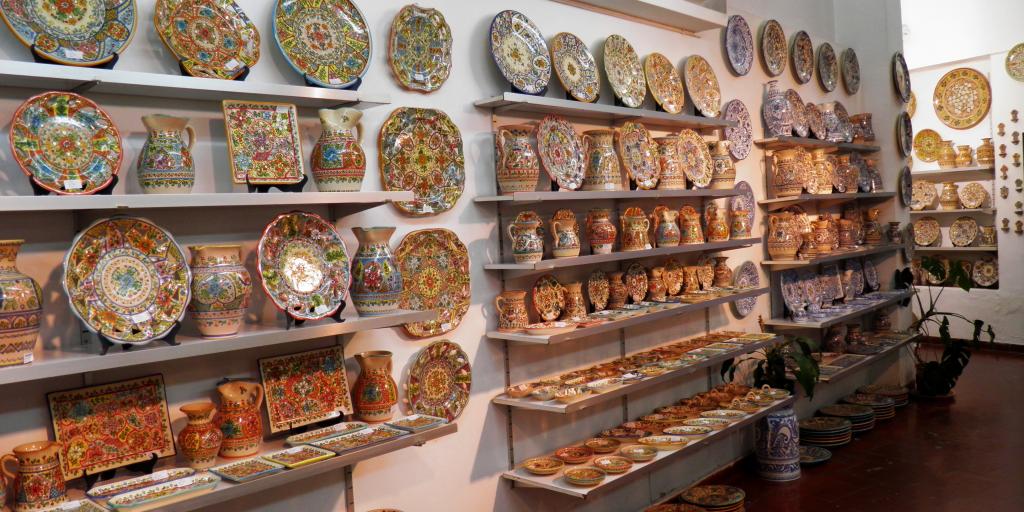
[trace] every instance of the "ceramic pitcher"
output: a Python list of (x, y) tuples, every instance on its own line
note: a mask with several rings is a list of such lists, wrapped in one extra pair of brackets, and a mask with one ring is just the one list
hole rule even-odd
[(958, 190), (958, 186), (956, 182), (944, 182), (942, 190), (939, 199), (940, 208), (947, 210), (959, 209), (960, 205)]
[[(144, 193), (163, 194), (187, 194), (192, 190), (195, 180), (195, 170), (191, 151), (196, 139), (195, 131), (188, 123), (189, 119), (162, 115), (151, 115), (141, 118), (149, 133), (137, 163), (138, 179), (140, 187)], [(182, 131), (188, 132), (189, 140), (186, 145)]]
[(795, 149), (786, 149), (773, 153), (771, 170), (772, 188), (776, 197), (798, 196), (802, 193), (804, 184), (802, 151)]
[(359, 243), (358, 249), (353, 258), (352, 268), (351, 297), (360, 316), (376, 316), (389, 313), (398, 309), (402, 288), (402, 278), (400, 270), (389, 245), (390, 238), (395, 231), (395, 227), (381, 227), (359, 228), (351, 228)]
[(677, 223), (678, 212), (667, 208), (663, 208), (652, 214), (655, 225), (655, 240), (657, 247), (674, 247), (679, 245), (681, 237), (680, 229)]
[(834, 167), (825, 150), (820, 148), (812, 151), (812, 171), (814, 174), (814, 179), (815, 185), (814, 190), (808, 190), (809, 193), (818, 194), (831, 194), (833, 181)]
[(521, 332), (529, 323), (526, 304), (526, 296), (527, 292), (523, 290), (506, 290), (495, 297), (495, 306), (498, 316), (498, 331), (503, 332)]
[(727, 287), (732, 285), (733, 273), (732, 269), (727, 265), (728, 257), (718, 256), (720, 257), (714, 257), (715, 262), (714, 269), (714, 277), (713, 286), (718, 287)]
[[(3, 475), (13, 482), (13, 512), (33, 512), (55, 507), (66, 500), (66, 485), (59, 458), (61, 444), (49, 441), (39, 441), (18, 445), (13, 450), (13, 454), (6, 454), (0, 460)], [(17, 462), (17, 472), (12, 472), (8, 467), (8, 460)]]
[(623, 179), (619, 162), (614, 149), (614, 132), (610, 130), (591, 130), (583, 133), (582, 137), (584, 154), (586, 160), (583, 190), (622, 190)]
[(665, 301), (667, 294), (667, 286), (665, 282), (665, 267), (652, 267), (648, 272), (648, 281), (647, 300), (654, 301)]
[(665, 137), (658, 137), (653, 139), (657, 145), (658, 161), (661, 171), (657, 189), (662, 190), (681, 190), (686, 189), (686, 176), (683, 167), (683, 163), (679, 153), (679, 136), (667, 136)]
[(193, 277), (191, 287), (191, 298), (189, 309), (201, 334), (206, 337), (223, 337), (237, 334), (249, 305), (252, 286), (250, 274), (241, 261), (241, 247), (237, 245), (212, 245), (210, 246), (193, 246), (189, 248), (192, 256), (191, 265)]
[(773, 80), (765, 83), (765, 97), (762, 108), (762, 113), (767, 129), (768, 136), (774, 137), (790, 135), (792, 130), (792, 113), (790, 109), (789, 102), (784, 94), (777, 86), (777, 81)]
[(39, 285), (30, 277), (20, 272), (16, 266), (16, 258), (24, 240), (0, 240), (0, 366), (18, 365), (31, 363), (34, 349), (38, 338), (42, 313), (42, 294)]
[(579, 256), (581, 247), (578, 224), (575, 220), (560, 219), (551, 221), (551, 226), (553, 241), (552, 253), (555, 258), (562, 258)]
[(755, 433), (755, 451), (759, 465), (759, 475), (765, 479), (775, 481), (788, 481), (800, 478), (799, 426), (794, 410), (790, 408), (784, 408), (770, 413), (756, 424)]
[(774, 260), (793, 260), (802, 242), (793, 224), (792, 213), (788, 212), (770, 215), (768, 218), (769, 226), (768, 241), (767, 241), (769, 256)]
[(195, 469), (206, 469), (212, 467), (215, 463), (223, 441), (223, 432), (213, 424), (213, 418), (216, 412), (215, 405), (211, 402), (194, 402), (182, 406), (178, 409), (188, 416), (188, 423), (178, 434), (178, 446), (189, 467)]
[(352, 394), (356, 413), (361, 420), (369, 422), (380, 422), (390, 420), (393, 415), (393, 407), (397, 404), (398, 394), (397, 386), (391, 375), (392, 369), (392, 353), (388, 351), (370, 351), (356, 354), (355, 358), (360, 366), (360, 373), (358, 377)]
[(831, 230), (831, 222), (826, 215), (822, 214), (817, 221), (812, 222), (813, 228), (813, 237), (815, 244), (815, 252), (819, 255), (825, 255), (832, 252), (833, 245), (833, 236)]
[(587, 223), (587, 235), (590, 245), (592, 254), (607, 254), (611, 253), (616, 240), (618, 231), (611, 219), (611, 211), (608, 209), (602, 209), (592, 209), (588, 212)]
[(214, 421), (224, 435), (219, 454), (223, 457), (244, 457), (256, 454), (259, 450), (262, 441), (263, 427), (260, 409), (264, 396), (262, 386), (258, 383), (242, 381), (229, 381), (217, 387), (221, 405)]
[(361, 129), (360, 120), (363, 113), (356, 109), (343, 107), (336, 109), (319, 109), (319, 115), (322, 126), (322, 133), (314, 146), (311, 158), (311, 168), (318, 190), (324, 192), (341, 192), (360, 191), (365, 174), (366, 160), (361, 144)]
[(646, 216), (631, 216), (623, 215), (621, 219), (622, 247), (622, 251), (635, 251), (649, 249), (651, 248), (649, 237), (650, 221)]
[(730, 141), (726, 140), (708, 142), (712, 157), (713, 167), (712, 177), (709, 189), (733, 189), (735, 182), (736, 174), (736, 170), (729, 151)]
[(857, 235), (854, 223), (853, 221), (846, 219), (839, 219), (839, 247), (845, 249), (852, 249), (858, 245)]
[(507, 233), (512, 243), (513, 258), (517, 264), (534, 263), (544, 259), (543, 238), (540, 232), (541, 220), (535, 216), (525, 216), (521, 214), (507, 228)]
[(565, 302), (565, 307), (560, 318), (561, 320), (577, 322), (582, 321), (587, 317), (587, 309), (585, 299), (582, 290), (582, 283), (578, 282), (573, 282), (565, 285), (565, 292), (564, 296)]
[(609, 281), (609, 296), (608, 309), (618, 309), (624, 307), (628, 295), (628, 291), (623, 280), (624, 272), (617, 271), (608, 273)]
[(522, 124), (501, 126), (498, 130), (496, 142), (498, 162), (497, 169), (497, 180), (502, 194), (510, 194), (514, 192), (523, 192), (534, 191), (538, 185), (540, 173), (540, 167), (537, 155), (530, 143), (530, 138), (535, 128), (531, 125)]
[(938, 164), (940, 168), (952, 168), (956, 167), (956, 152), (953, 146), (953, 142), (948, 140), (942, 140), (940, 144), (938, 155)]
[(958, 145), (955, 160), (955, 165), (958, 167), (970, 167), (973, 161), (973, 148), (969, 145)]
[(995, 154), (994, 145), (991, 138), (982, 138), (983, 143), (976, 148), (976, 158), (979, 165), (986, 166), (990, 166), (994, 164)]
[(720, 242), (729, 240), (731, 230), (724, 210), (719, 209), (711, 202), (707, 207), (709, 210), (708, 215), (707, 238), (708, 242)]
[(700, 215), (695, 212), (690, 212), (684, 209), (680, 209), (679, 221), (681, 236), (681, 244), (686, 245), (701, 244), (705, 243), (705, 240), (701, 223)]
[(748, 210), (731, 210), (730, 238), (735, 239), (750, 237), (752, 228)]

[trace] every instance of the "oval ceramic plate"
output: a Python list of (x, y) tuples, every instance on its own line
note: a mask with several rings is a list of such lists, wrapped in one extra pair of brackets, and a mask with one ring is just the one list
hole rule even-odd
[(558, 184), (559, 188), (569, 190), (577, 190), (583, 185), (585, 160), (579, 137), (571, 123), (559, 116), (549, 115), (544, 117), (537, 129), (537, 154), (549, 177)]
[(278, 309), (298, 320), (314, 320), (327, 317), (335, 313), (344, 301), (350, 282), (350, 261), (343, 241), (332, 225), (318, 215), (304, 212), (292, 212), (277, 216), (264, 230), (257, 249), (258, 269), (264, 290)]
[(812, 41), (806, 31), (801, 30), (794, 35), (791, 48), (792, 69), (795, 77), (800, 84), (804, 84), (808, 82), (812, 79), (815, 65), (814, 58), (814, 49)]
[(673, 64), (663, 55), (659, 53), (652, 53), (645, 58), (644, 63), (645, 78), (651, 93), (656, 102), (666, 112), (676, 114), (682, 112), (685, 102), (685, 93), (682, 81)]
[[(329, 88), (345, 88), (354, 85), (367, 71), (372, 48), (370, 33), (363, 15), (356, 5), (349, 0), (322, 0), (315, 2), (304, 0), (278, 0), (273, 22), (275, 42), (290, 66), (298, 73), (314, 84)], [(412, 44), (422, 46), (420, 51), (426, 54), (430, 49), (428, 40), (431, 36), (426, 26), (418, 26), (416, 35), (423, 38)], [(389, 52), (389, 60), (398, 59), (413, 60), (416, 56), (409, 56), (408, 45), (401, 45)], [(396, 21), (403, 16), (409, 17), (414, 6), (406, 6), (396, 17)]]
[(472, 378), (471, 368), (469, 358), (459, 345), (448, 340), (438, 340), (424, 348), (410, 367), (406, 383), (406, 392), (410, 406), (414, 413), (444, 418), (450, 422), (455, 420), (464, 410), (469, 400)]
[(816, 104), (809, 102), (805, 104), (805, 114), (807, 118), (809, 133), (818, 139), (824, 140), (827, 136), (827, 130), (823, 116), (821, 111)]
[(809, 122), (802, 99), (795, 89), (787, 89), (785, 96), (789, 104), (792, 120), (792, 129), (795, 134), (800, 137), (807, 137), (810, 131)]
[(93, 194), (109, 186), (119, 171), (123, 156), (121, 137), (111, 118), (96, 104), (84, 97), (68, 92), (48, 92), (30, 98), (17, 109), (11, 123), (10, 139), (13, 155), (23, 172), (38, 186), (58, 194)]
[[(452, 44), (453, 40), (451, 29), (442, 13), (436, 9), (424, 8), (411, 4), (402, 8), (392, 22), (389, 40), (388, 60), (394, 77), (401, 86), (410, 90), (425, 92), (431, 92), (439, 89), (449, 77), (452, 65)], [(363, 64), (364, 73), (367, 67)]]
[(17, 39), (44, 59), (66, 65), (81, 66), (95, 66), (105, 64), (124, 51), (134, 35), (137, 22), (136, 0), (80, 0), (76, 2), (29, 0), (2, 0), (0, 4), (0, 14)]
[(762, 59), (766, 70), (770, 76), (778, 76), (784, 71), (787, 61), (787, 42), (785, 34), (781, 26), (778, 21), (772, 19), (765, 22), (762, 27), (760, 41)]
[(971, 217), (964, 216), (958, 218), (950, 225), (949, 232), (949, 237), (954, 247), (968, 247), (974, 242), (977, 236), (979, 229), (977, 221)]
[(497, 14), (492, 21), (490, 29), (490, 49), (492, 57), (504, 77), (516, 90), (529, 94), (543, 94), (547, 87), (551, 76), (551, 65), (548, 47), (538, 27), (522, 13), (512, 10), (506, 10)]
[(533, 309), (541, 320), (547, 322), (553, 321), (559, 318), (565, 308), (565, 289), (552, 274), (546, 274), (537, 279), (531, 291), (531, 296)]
[(710, 64), (702, 57), (698, 55), (692, 55), (686, 59), (684, 74), (686, 86), (697, 110), (705, 117), (718, 117), (721, 109), (721, 93), (717, 78)]
[(689, 181), (697, 188), (707, 188), (711, 181), (713, 170), (713, 164), (708, 146), (702, 137), (691, 129), (683, 129), (679, 135), (679, 152), (684, 171)]
[(233, 80), (257, 63), (260, 56), (260, 34), (256, 27), (233, 0), (157, 0), (154, 18), (154, 26), (163, 43), (180, 62), (182, 69), (192, 76)]
[(201, 473), (189, 477), (160, 484), (121, 494), (113, 497), (108, 501), (108, 505), (116, 509), (139, 509), (148, 506), (150, 510), (158, 508), (160, 504), (179, 500), (184, 496), (214, 489), (221, 481), (221, 477), (208, 473)]
[(168, 232), (148, 220), (134, 217), (115, 217), (97, 221), (76, 236), (64, 258), (62, 284), (74, 313), (89, 330), (120, 344), (140, 345), (163, 337), (170, 332), (183, 317), (190, 299), (191, 272), (181, 249)]
[(740, 76), (748, 74), (752, 66), (754, 55), (754, 48), (751, 30), (745, 18), (739, 15), (731, 15), (728, 20), (724, 35), (724, 41), (727, 59), (734, 73)]
[(752, 147), (752, 126), (749, 113), (743, 102), (737, 98), (726, 103), (723, 109), (723, 119), (736, 122), (736, 126), (726, 127), (724, 133), (726, 140), (730, 141), (729, 150), (731, 155), (737, 160), (743, 160), (748, 156)]
[(584, 102), (593, 102), (597, 100), (600, 89), (600, 79), (598, 69), (594, 58), (584, 42), (574, 35), (567, 32), (560, 32), (553, 37), (550, 44), (552, 63), (557, 77), (563, 86), (576, 100)]
[(991, 90), (987, 78), (980, 72), (971, 68), (957, 68), (948, 72), (941, 77), (935, 87), (933, 97), (933, 106), (937, 117), (946, 125), (955, 129), (966, 129), (977, 125), (988, 113), (991, 103)]
[(913, 145), (915, 154), (918, 159), (923, 162), (933, 162), (937, 160), (941, 142), (941, 137), (939, 133), (931, 129), (922, 129), (914, 137)]
[(901, 154), (905, 157), (910, 157), (913, 149), (913, 129), (910, 117), (906, 112), (902, 112), (898, 115), (896, 128), (897, 132), (897, 140)]
[[(760, 286), (759, 274), (756, 266), (752, 261), (747, 261), (740, 265), (734, 272), (734, 280), (733, 284), (738, 288), (744, 288), (751, 287), (755, 288)], [(738, 316), (744, 317), (750, 314), (756, 305), (757, 301), (757, 297), (751, 297), (733, 301), (733, 305)]]
[(635, 181), (639, 189), (649, 190), (656, 188), (660, 175), (660, 168), (657, 161), (656, 147), (646, 128), (640, 122), (626, 121), (616, 135), (616, 139), (619, 155), (623, 164), (631, 179)]
[(937, 219), (933, 217), (923, 217), (913, 222), (914, 241), (918, 246), (927, 247), (932, 245), (940, 241), (941, 237), (940, 225)]
[(393, 111), (381, 128), (379, 136), (379, 162), (384, 190), (408, 190), (414, 192), (414, 201), (397, 201), (393, 203), (401, 212), (415, 216), (433, 215), (450, 210), (462, 195), (465, 182), (465, 168), (462, 138), (459, 129), (443, 111), (433, 109), (402, 107)]
[(587, 283), (587, 294), (592, 305), (595, 311), (601, 311), (605, 309), (608, 303), (610, 290), (610, 283), (608, 277), (603, 271), (598, 270), (590, 274)]
[(606, 39), (603, 49), (603, 56), (605, 72), (614, 93), (626, 106), (636, 108), (642, 105), (646, 92), (646, 81), (639, 57), (631, 45), (624, 37), (617, 35), (611, 35)]
[(910, 95), (910, 99), (907, 105), (906, 111), (912, 118), (916, 111), (916, 95), (911, 91)]
[(861, 80), (859, 62), (855, 52), (852, 48), (848, 48), (843, 51), (841, 58), (841, 67), (844, 86), (848, 94), (856, 94), (859, 90)]
[(893, 55), (891, 69), (892, 78), (895, 90), (903, 103), (910, 103), (912, 95), (910, 77), (910, 73), (904, 57), (901, 52), (897, 52)]
[(395, 255), (403, 279), (400, 303), (400, 309), (420, 311), (437, 310), (437, 318), (429, 321), (407, 323), (403, 325), (408, 334), (415, 337), (438, 336), (451, 331), (458, 327), (470, 306), (470, 261), (467, 248), (453, 231), (439, 228), (414, 231), (405, 236), (396, 250)]
[(904, 166), (899, 176), (899, 185), (901, 201), (905, 207), (910, 207), (913, 202), (913, 190), (914, 184), (909, 166)]
[(868, 291), (872, 292), (880, 290), (880, 283), (877, 269), (872, 260), (865, 258), (863, 265), (863, 271), (864, 281)]
[(818, 63), (817, 61), (819, 83), (824, 90), (828, 92), (835, 90), (839, 79), (839, 64), (833, 48), (827, 41), (819, 46), (818, 55)]
[(1019, 81), (1024, 81), (1024, 43), (1019, 43), (1012, 48), (1007, 54), (1005, 61), (1005, 68), (1008, 75), (1012, 78)]
[(642, 302), (647, 293), (649, 283), (646, 268), (642, 265), (638, 263), (633, 263), (628, 267), (625, 278), (626, 289), (633, 302), (636, 303)]

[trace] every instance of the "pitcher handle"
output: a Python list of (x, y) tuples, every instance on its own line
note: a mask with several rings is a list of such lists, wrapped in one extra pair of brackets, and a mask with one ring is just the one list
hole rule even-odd
[(583, 134), (581, 137), (581, 141), (583, 146), (582, 151), (584, 156), (585, 162), (589, 157), (590, 147), (592, 144), (592, 136), (588, 134)]
[(494, 301), (494, 305), (496, 309), (500, 316), (502, 310), (502, 306), (505, 302), (505, 298), (500, 295), (499, 295), (495, 297)]
[(499, 167), (504, 167), (505, 163), (505, 153), (504, 149), (506, 134), (512, 135), (509, 131), (503, 128), (499, 128), (497, 134), (498, 143), (497, 145), (498, 159), (498, 163)]
[(508, 235), (510, 240), (514, 243), (515, 239), (513, 232), (514, 223), (510, 223), (506, 228), (506, 231)]
[(184, 130), (188, 133), (189, 139), (187, 146), (187, 148), (190, 152), (192, 150), (196, 140), (196, 134), (194, 128), (190, 125), (186, 125)]
[(356, 137), (356, 142), (360, 144), (361, 144), (362, 140), (362, 127), (361, 123), (357, 122), (353, 127), (355, 131)]
[[(6, 464), (8, 460), (14, 460), (17, 464), (17, 458), (12, 454), (8, 453), (0, 457), (0, 470), (3, 474), (9, 481), (13, 481), (16, 477), (16, 472), (13, 472), (8, 469)], [(0, 506), (2, 506), (1, 502)]]
[(257, 389), (255, 406), (257, 410), (260, 408), (263, 402), (264, 398), (264, 390), (262, 385), (258, 385), (256, 389)]

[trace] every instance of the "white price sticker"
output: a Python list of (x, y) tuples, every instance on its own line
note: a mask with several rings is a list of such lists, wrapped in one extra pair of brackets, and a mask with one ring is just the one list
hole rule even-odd
[(68, 180), (64, 180), (63, 185), (63, 189), (70, 191), (77, 191), (83, 189), (83, 184), (82, 180), (78, 179), (70, 179)]
[(132, 321), (136, 323), (141, 323), (149, 321), (152, 317), (148, 311), (144, 311), (142, 312), (131, 316)]
[(84, 54), (82, 51), (65, 48), (64, 47), (63, 52), (65, 57), (69, 59), (73, 59), (80, 60), (84, 58)]
[(441, 329), (444, 331), (449, 331), (453, 328), (452, 327), (451, 323), (445, 323), (441, 324)]
[(323, 304), (317, 306), (314, 310), (314, 314), (321, 315), (326, 313), (331, 310), (330, 309), (327, 305)]
[(23, 364), (28, 364), (33, 362), (34, 360), (34, 354), (30, 353), (28, 353), (23, 355)]
[(227, 70), (232, 70), (236, 69), (241, 66), (241, 64), (238, 60), (235, 59), (234, 58), (224, 64)]
[(343, 82), (339, 79), (335, 77), (333, 77), (329, 79), (329, 83), (333, 85), (337, 85), (342, 83)]

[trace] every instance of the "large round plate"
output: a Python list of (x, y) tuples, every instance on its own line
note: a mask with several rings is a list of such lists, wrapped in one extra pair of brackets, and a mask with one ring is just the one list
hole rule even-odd
[(0, 14), (17, 39), (45, 59), (62, 64), (78, 66), (95, 66), (107, 63), (126, 48), (134, 35), (137, 22), (136, 0), (79, 0), (75, 2), (47, 0), (0, 0)]
[(258, 246), (258, 268), (264, 290), (277, 308), (298, 320), (313, 320), (327, 317), (335, 313), (344, 301), (350, 282), (350, 261), (343, 241), (332, 225), (317, 215), (305, 212), (292, 212), (278, 216), (265, 227)]
[(910, 117), (906, 112), (902, 112), (898, 115), (896, 128), (897, 140), (901, 154), (905, 157), (911, 156), (913, 148), (913, 129)]
[(512, 10), (506, 10), (497, 14), (492, 21), (490, 28), (490, 52), (499, 70), (508, 82), (517, 90), (529, 94), (542, 94), (547, 88), (551, 75), (551, 65), (548, 47), (538, 27), (525, 14)]
[(571, 123), (559, 116), (548, 115), (544, 117), (537, 129), (537, 146), (539, 158), (550, 178), (558, 184), (561, 189), (576, 190), (580, 188), (583, 182), (585, 161), (579, 137)]
[(420, 311), (437, 310), (437, 319), (427, 321), (405, 323), (404, 328), (409, 335), (416, 337), (438, 336), (454, 330), (460, 324), (470, 305), (470, 261), (467, 248), (453, 231), (439, 228), (414, 231), (405, 236), (394, 253), (403, 278), (400, 309)]
[(89, 330), (119, 344), (140, 345), (165, 336), (182, 320), (190, 300), (191, 273), (183, 252), (169, 233), (146, 219), (131, 217), (116, 217), (98, 220), (76, 236), (64, 258), (62, 284), (73, 312)]
[(986, 257), (975, 262), (972, 271), (972, 278), (975, 283), (980, 286), (987, 287), (994, 286), (998, 281), (999, 276), (998, 271), (998, 263), (994, 258)]
[(741, 488), (725, 485), (698, 485), (690, 488), (680, 495), (681, 498), (684, 502), (704, 507), (712, 507), (717, 510), (741, 503), (745, 498), (745, 493)]
[(795, 134), (800, 137), (807, 137), (809, 133), (809, 121), (801, 96), (793, 89), (788, 89), (784, 95), (789, 103), (792, 121), (792, 129)]
[(909, 70), (902, 52), (897, 52), (893, 55), (891, 69), (892, 78), (895, 90), (903, 103), (910, 103), (912, 94)]
[(940, 240), (941, 236), (941, 232), (939, 223), (937, 219), (933, 217), (921, 217), (913, 223), (913, 231), (914, 241), (916, 245), (924, 247), (931, 246)]
[[(738, 267), (734, 272), (734, 286), (739, 287), (759, 287), (760, 283), (759, 274), (756, 265), (750, 261), (746, 261)], [(757, 301), (757, 297), (748, 297), (750, 298), (739, 299), (732, 302), (735, 312), (737, 316), (744, 317), (750, 314), (756, 306)]]
[(392, 203), (406, 214), (417, 216), (437, 214), (451, 209), (463, 193), (465, 181), (465, 168), (462, 139), (459, 129), (443, 111), (433, 109), (402, 107), (393, 111), (381, 128), (379, 136), (379, 157), (383, 188), (388, 191), (401, 190), (414, 191), (414, 201), (399, 201)]
[(633, 302), (636, 303), (643, 301), (647, 294), (649, 282), (646, 268), (642, 265), (638, 263), (633, 263), (627, 269), (625, 277), (625, 283), (627, 291)]
[(635, 108), (640, 107), (646, 94), (647, 87), (643, 69), (639, 57), (629, 42), (623, 37), (619, 35), (611, 35), (605, 41), (603, 49), (603, 57), (605, 73), (616, 97), (620, 99), (626, 106)]
[(784, 71), (787, 61), (787, 42), (785, 34), (781, 26), (778, 21), (772, 19), (765, 22), (761, 28), (760, 46), (762, 59), (766, 70), (770, 76), (778, 76)]
[(862, 295), (864, 291), (865, 280), (860, 260), (856, 259), (850, 259), (845, 261), (845, 270), (851, 270), (850, 287), (854, 297)]
[(979, 71), (969, 68), (957, 68), (948, 72), (941, 77), (935, 87), (933, 95), (933, 107), (939, 120), (948, 126), (955, 129), (966, 129), (977, 125), (988, 113), (991, 103), (991, 90), (987, 78)]
[(979, 229), (977, 221), (971, 217), (964, 216), (956, 219), (951, 225), (949, 229), (949, 235), (951, 243), (956, 247), (965, 247), (969, 246), (973, 243), (977, 236)]
[(911, 91), (910, 95), (910, 99), (907, 105), (906, 111), (912, 118), (916, 111), (916, 95)]
[(257, 63), (260, 57), (260, 35), (258, 30), (234, 0), (157, 0), (154, 18), (154, 26), (162, 41), (180, 63), (185, 72), (192, 76), (233, 80)]
[(11, 123), (10, 138), (13, 156), (23, 172), (38, 186), (58, 194), (92, 194), (106, 188), (118, 173), (123, 159), (123, 149), (120, 135), (111, 118), (97, 105), (88, 99), (70, 92), (47, 92), (28, 99), (15, 113)]
[(388, 60), (394, 77), (401, 86), (410, 90), (425, 92), (431, 92), (439, 89), (449, 77), (452, 65), (452, 44), (453, 40), (451, 29), (442, 13), (436, 9), (424, 8), (411, 4), (402, 8), (392, 21), (389, 39)]
[(1005, 68), (1008, 75), (1012, 78), (1019, 81), (1024, 81), (1024, 43), (1019, 43), (1012, 48), (1007, 54), (1005, 61)]
[(625, 168), (631, 179), (637, 183), (638, 188), (646, 190), (654, 189), (657, 185), (660, 175), (660, 168), (657, 161), (656, 147), (646, 128), (640, 122), (626, 121), (616, 135), (619, 155)]
[(686, 59), (684, 73), (686, 87), (698, 111), (705, 117), (718, 117), (721, 109), (721, 94), (718, 80), (710, 64), (702, 57), (698, 55), (692, 55)]
[(659, 53), (652, 53), (647, 56), (644, 61), (645, 78), (653, 98), (661, 108), (667, 112), (675, 114), (682, 112), (685, 102), (685, 93), (682, 81), (673, 64), (663, 55)]
[(791, 47), (791, 51), (792, 67), (794, 75), (798, 83), (803, 84), (809, 82), (812, 78), (815, 65), (814, 58), (814, 50), (812, 41), (806, 31), (800, 30), (794, 35)]
[(909, 166), (904, 166), (899, 176), (899, 183), (900, 197), (902, 202), (905, 207), (910, 207), (913, 202), (913, 188), (914, 184)]
[(841, 55), (841, 67), (844, 86), (848, 94), (856, 94), (859, 90), (861, 80), (859, 62), (855, 51), (851, 48), (846, 48)]
[(909, 206), (916, 211), (931, 209), (934, 203), (936, 196), (935, 185), (929, 181), (914, 181), (912, 184), (912, 198)]
[(818, 51), (818, 59), (817, 63), (818, 69), (818, 77), (821, 87), (828, 92), (834, 91), (838, 83), (840, 71), (838, 61), (833, 48), (828, 42), (820, 44)]
[(697, 188), (707, 188), (711, 181), (713, 170), (713, 162), (707, 144), (701, 136), (691, 129), (683, 129), (679, 135), (679, 146), (680, 160), (688, 180)]
[[(351, 86), (367, 72), (372, 47), (370, 33), (363, 15), (355, 4), (349, 0), (323, 0), (316, 2), (301, 0), (278, 0), (274, 18), (274, 32), (275, 42), (290, 66), (298, 73), (316, 85), (329, 88), (342, 88)], [(396, 34), (394, 24), (391, 38), (398, 36), (401, 42), (389, 52), (389, 61), (401, 60), (407, 65), (418, 58), (410, 50), (408, 37), (410, 28), (398, 29), (406, 34)], [(412, 43), (421, 46), (420, 53), (430, 53), (432, 44), (429, 40), (438, 32), (431, 33), (429, 26), (416, 21), (416, 36), (423, 38)], [(400, 11), (393, 22), (404, 23), (416, 15), (415, 6), (407, 6)], [(420, 19), (428, 18), (431, 14), (419, 9)], [(450, 48), (450, 30), (448, 34)]]
[(809, 102), (805, 104), (805, 112), (809, 129), (809, 133), (815, 137), (815, 138), (823, 140), (827, 138), (827, 130), (823, 114), (816, 104)]
[(746, 19), (739, 15), (731, 15), (728, 20), (724, 35), (724, 41), (727, 59), (734, 73), (740, 76), (748, 74), (752, 66), (754, 55), (753, 40), (751, 31)]
[(800, 283), (799, 274), (794, 270), (784, 270), (781, 275), (781, 290), (785, 305), (792, 312), (801, 310), (803, 306), (803, 288)]
[(552, 38), (550, 47), (552, 62), (556, 76), (564, 88), (574, 99), (584, 102), (593, 102), (597, 100), (600, 88), (600, 81), (599, 72), (594, 58), (584, 42), (576, 36), (567, 32), (560, 32)]
[(729, 206), (730, 216), (733, 212), (740, 211), (746, 211), (749, 225), (753, 227), (754, 219), (754, 211), (756, 206), (756, 202), (750, 185), (745, 181), (742, 180), (735, 183), (734, 188), (736, 195), (729, 199)]
[(546, 274), (537, 279), (531, 291), (532, 306), (535, 312), (542, 321), (553, 321), (559, 318), (565, 308), (565, 289), (552, 274)]
[(471, 367), (468, 356), (459, 345), (448, 340), (440, 340), (430, 344), (422, 350), (410, 368), (406, 384), (406, 392), (410, 407), (414, 413), (444, 418), (451, 423), (462, 413), (469, 401), (472, 378)]
[(939, 133), (931, 129), (922, 129), (914, 136), (913, 145), (916, 157), (923, 162), (933, 162), (937, 160), (942, 140)]
[(725, 104), (723, 108), (723, 119), (736, 122), (736, 126), (726, 127), (724, 134), (726, 139), (730, 142), (729, 149), (731, 156), (737, 160), (743, 160), (748, 156), (752, 147), (752, 126), (749, 113), (743, 102), (738, 99), (733, 99)]
[(988, 197), (988, 193), (984, 186), (976, 182), (972, 182), (963, 186), (959, 189), (958, 194), (961, 203), (965, 209), (976, 209), (982, 207)]

